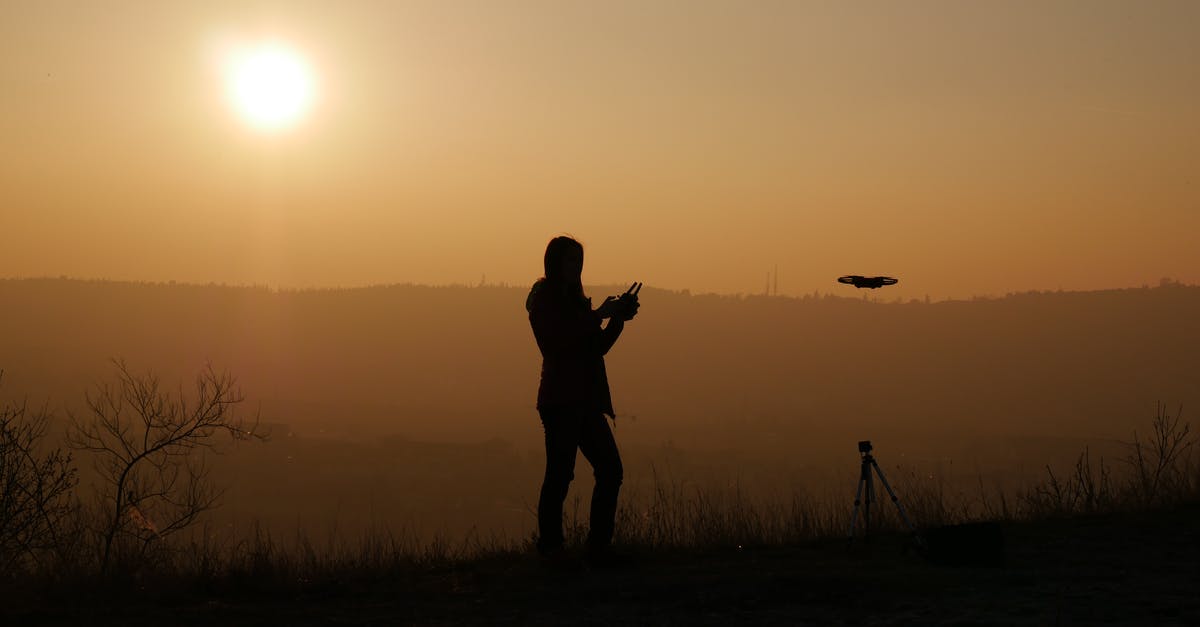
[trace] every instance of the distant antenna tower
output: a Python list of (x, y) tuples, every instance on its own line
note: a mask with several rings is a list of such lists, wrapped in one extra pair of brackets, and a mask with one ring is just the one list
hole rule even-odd
[(769, 297), (773, 295), (778, 297), (778, 267), (776, 263), (774, 267), (773, 271), (768, 271), (766, 279), (766, 286), (764, 294)]

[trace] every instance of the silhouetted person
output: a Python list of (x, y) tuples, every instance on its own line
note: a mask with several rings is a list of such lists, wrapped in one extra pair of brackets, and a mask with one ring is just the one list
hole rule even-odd
[(624, 476), (620, 456), (605, 415), (614, 417), (603, 357), (620, 336), (625, 322), (635, 316), (638, 305), (635, 297), (609, 298), (594, 311), (582, 288), (583, 246), (575, 240), (566, 236), (553, 238), (546, 248), (544, 260), (545, 275), (533, 285), (526, 303), (530, 321), (543, 361), (536, 404), (545, 432), (546, 470), (538, 503), (539, 551), (546, 558), (563, 557), (562, 507), (575, 472), (576, 450), (581, 451), (593, 468), (595, 484), (592, 496), (587, 547), (589, 559), (603, 561), (610, 553), (618, 494)]

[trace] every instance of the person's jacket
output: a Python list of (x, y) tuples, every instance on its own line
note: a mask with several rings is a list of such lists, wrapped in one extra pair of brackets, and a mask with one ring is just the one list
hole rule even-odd
[(526, 302), (530, 323), (543, 360), (536, 405), (539, 410), (560, 407), (581, 407), (615, 417), (603, 357), (615, 342), (620, 327), (602, 328), (600, 319), (592, 309), (590, 299), (572, 298), (543, 279), (535, 283)]

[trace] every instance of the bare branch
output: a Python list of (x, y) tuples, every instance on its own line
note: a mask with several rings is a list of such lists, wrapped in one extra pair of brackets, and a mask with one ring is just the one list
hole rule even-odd
[(0, 405), (0, 571), (12, 571), (40, 559), (43, 554), (57, 549), (60, 529), (73, 505), (72, 490), (77, 482), (77, 475), (71, 455), (58, 449), (42, 452), (41, 447), (50, 415), (45, 408), (34, 414), (28, 414), (26, 402), (17, 405)]
[(102, 501), (107, 526), (100, 531), (103, 539), (101, 569), (107, 568), (118, 537), (138, 538), (141, 550), (148, 550), (150, 543), (187, 527), (217, 504), (221, 492), (213, 487), (203, 457), (224, 444), (215, 437), (224, 431), (235, 440), (259, 437), (257, 416), (252, 426), (233, 414), (235, 406), (244, 400), (232, 376), (207, 366), (197, 375), (190, 398), (181, 387), (174, 395), (164, 390), (156, 374), (134, 374), (122, 360), (113, 359), (116, 383), (102, 385), (87, 397), (89, 411), (86, 419), (72, 418), (71, 446), (103, 460), (97, 466), (106, 489)]

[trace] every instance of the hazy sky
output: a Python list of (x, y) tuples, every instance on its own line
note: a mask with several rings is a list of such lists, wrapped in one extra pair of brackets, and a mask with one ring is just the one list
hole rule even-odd
[[(386, 283), (529, 282), (539, 274), (543, 244), (560, 231), (577, 235), (588, 248), (585, 280), (725, 292), (761, 292), (769, 269), (778, 264), (781, 294), (839, 291), (839, 274), (889, 273), (902, 279), (880, 297), (956, 297), (1032, 289), (1086, 289), (1155, 283), (1163, 276), (1200, 281), (1200, 1), (797, 2), (222, 2), (0, 1), (0, 276), (58, 276), (310, 286)], [(296, 127), (268, 134), (249, 127), (230, 107), (215, 51), (230, 43), (265, 40), (283, 41), (306, 58), (315, 76), (314, 106)]]

